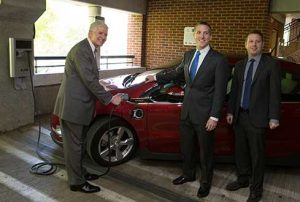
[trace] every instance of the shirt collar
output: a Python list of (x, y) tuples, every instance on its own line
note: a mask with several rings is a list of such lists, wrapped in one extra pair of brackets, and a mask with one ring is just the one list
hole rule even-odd
[(258, 54), (260, 55), (255, 55), (257, 56), (253, 57), (248, 56), (248, 62), (252, 59), (256, 60), (255, 61), (255, 62), (259, 62), (261, 58), (262, 54)]
[(199, 54), (204, 54), (205, 52), (205, 54), (210, 50), (210, 46), (208, 44), (205, 48), (201, 49), (202, 50), (196, 49), (201, 53)]
[(89, 38), (87, 38), (87, 39), (89, 43), (93, 53), (94, 53), (96, 48)]

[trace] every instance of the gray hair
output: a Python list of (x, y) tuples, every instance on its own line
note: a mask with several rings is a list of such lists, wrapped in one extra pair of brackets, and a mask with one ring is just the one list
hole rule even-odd
[(104, 28), (108, 29), (108, 27), (105, 23), (104, 21), (100, 20), (96, 20), (95, 22), (91, 23), (89, 30), (91, 32), (95, 32), (93, 31), (97, 30), (98, 27), (106, 27)]

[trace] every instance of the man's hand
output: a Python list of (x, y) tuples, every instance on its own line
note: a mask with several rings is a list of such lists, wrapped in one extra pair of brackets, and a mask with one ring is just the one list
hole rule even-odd
[(279, 126), (279, 122), (274, 122), (270, 121), (269, 123), (269, 127), (271, 130), (277, 128)]
[(206, 124), (206, 129), (207, 131), (211, 131), (215, 129), (217, 125), (217, 121), (213, 120), (214, 119), (209, 118)]
[(233, 115), (229, 113), (228, 113), (226, 117), (227, 123), (231, 125), (233, 121)]
[(117, 86), (113, 85), (109, 82), (105, 82), (104, 80), (99, 80), (99, 84), (107, 91), (117, 89)]
[(150, 82), (155, 81), (154, 76), (152, 75), (148, 75), (145, 79), (145, 83), (149, 83)]
[(111, 102), (112, 103), (115, 105), (119, 105), (121, 103), (122, 99), (121, 94), (117, 94), (113, 96)]

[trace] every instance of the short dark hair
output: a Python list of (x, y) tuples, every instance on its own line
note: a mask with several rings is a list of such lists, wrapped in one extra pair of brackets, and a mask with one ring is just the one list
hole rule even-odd
[(251, 34), (256, 34), (260, 36), (263, 42), (264, 40), (264, 38), (262, 32), (258, 30), (254, 30), (250, 32), (247, 34), (246, 40), (245, 38), (246, 42), (247, 42), (248, 36)]
[(205, 25), (209, 27), (209, 32), (211, 33), (212, 30), (210, 24), (208, 22), (204, 21), (201, 21), (197, 23), (194, 27), (195, 28), (200, 25)]

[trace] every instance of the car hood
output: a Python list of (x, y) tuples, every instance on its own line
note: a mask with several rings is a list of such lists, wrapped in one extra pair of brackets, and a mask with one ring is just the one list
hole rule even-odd
[(100, 79), (99, 82), (105, 89), (106, 90), (122, 89), (126, 88), (123, 86), (123, 82), (126, 77), (129, 76), (128, 74), (126, 75), (122, 75), (108, 78), (104, 79)]
[(107, 90), (123, 89), (137, 85), (143, 83), (145, 80), (146, 76), (151, 75), (157, 74), (159, 72), (163, 70), (159, 69), (156, 69), (154, 70), (146, 71), (141, 73), (137, 73), (122, 75), (108, 78), (99, 80), (99, 83)]

